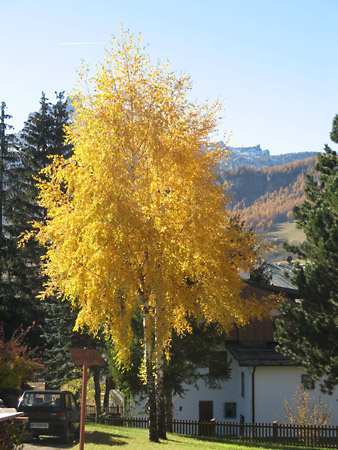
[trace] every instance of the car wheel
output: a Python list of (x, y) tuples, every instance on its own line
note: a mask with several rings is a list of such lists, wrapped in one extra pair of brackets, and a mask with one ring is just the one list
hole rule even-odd
[(70, 436), (69, 426), (67, 425), (63, 431), (61, 437), (61, 439), (62, 443), (68, 444), (67, 443), (69, 442)]

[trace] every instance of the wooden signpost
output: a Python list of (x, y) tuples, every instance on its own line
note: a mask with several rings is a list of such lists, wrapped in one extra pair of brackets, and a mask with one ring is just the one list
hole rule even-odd
[(81, 408), (80, 433), (79, 450), (84, 450), (84, 437), (85, 425), (86, 403), (87, 379), (87, 372), (88, 366), (104, 366), (105, 363), (99, 351), (83, 348), (85, 349), (70, 349), (70, 352), (72, 360), (75, 365), (82, 365), (83, 367), (82, 387)]

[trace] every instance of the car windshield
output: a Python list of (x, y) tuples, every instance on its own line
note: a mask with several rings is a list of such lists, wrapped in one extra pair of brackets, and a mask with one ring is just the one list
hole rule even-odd
[(52, 393), (35, 392), (31, 393), (26, 393), (24, 396), (21, 404), (24, 406), (49, 406), (56, 407), (56, 408), (61, 406), (61, 395), (58, 393)]

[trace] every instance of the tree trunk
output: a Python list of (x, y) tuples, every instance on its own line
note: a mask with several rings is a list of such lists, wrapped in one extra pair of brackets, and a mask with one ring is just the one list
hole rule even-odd
[(163, 353), (159, 355), (156, 363), (156, 399), (157, 417), (157, 421), (159, 438), (163, 439), (167, 439), (166, 434), (166, 417), (164, 391), (164, 357)]
[(106, 376), (105, 389), (103, 406), (103, 410), (106, 412), (109, 412), (109, 398), (111, 389), (113, 389), (113, 384), (112, 379), (110, 376)]
[(149, 422), (149, 440), (155, 442), (159, 442), (158, 429), (157, 423), (156, 402), (155, 380), (154, 378), (152, 362), (152, 350), (153, 346), (152, 337), (151, 318), (149, 312), (149, 307), (147, 304), (144, 308), (144, 346), (145, 356), (146, 372), (147, 388), (148, 400)]
[(170, 393), (166, 393), (165, 397), (165, 401), (166, 421), (166, 431), (168, 432), (172, 432), (172, 428), (173, 412), (172, 396), (171, 391)]
[(99, 367), (95, 366), (94, 365), (92, 369), (93, 371), (94, 382), (95, 394), (96, 414), (96, 421), (98, 424), (101, 414), (101, 398), (100, 377), (100, 371)]

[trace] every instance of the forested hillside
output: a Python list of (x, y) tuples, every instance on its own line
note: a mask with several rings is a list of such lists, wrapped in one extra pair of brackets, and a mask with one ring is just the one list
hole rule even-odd
[(241, 167), (233, 171), (222, 171), (220, 174), (220, 182), (231, 184), (231, 192), (234, 197), (232, 202), (234, 211), (240, 213), (247, 224), (256, 227), (263, 227), (267, 230), (271, 229), (277, 223), (288, 221), (292, 221), (292, 209), (295, 205), (303, 202), (304, 198), (304, 189), (306, 181), (306, 173), (314, 173), (315, 157), (305, 159), (296, 161), (279, 166), (271, 167), (264, 167), (260, 170), (250, 167)]

